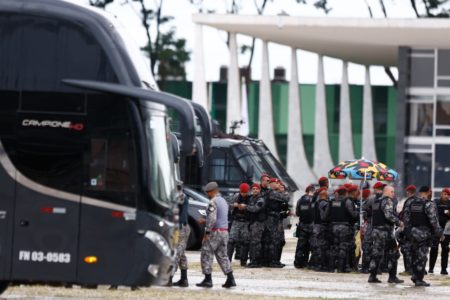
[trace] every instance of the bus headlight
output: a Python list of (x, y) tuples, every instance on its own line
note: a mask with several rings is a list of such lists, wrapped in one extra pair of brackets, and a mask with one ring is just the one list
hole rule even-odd
[(146, 231), (145, 236), (147, 238), (154, 244), (155, 244), (158, 249), (166, 256), (171, 256), (171, 250), (169, 245), (165, 238), (156, 232), (152, 231)]

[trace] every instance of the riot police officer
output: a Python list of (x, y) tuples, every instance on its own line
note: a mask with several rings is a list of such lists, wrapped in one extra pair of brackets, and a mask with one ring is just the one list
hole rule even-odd
[(309, 266), (312, 269), (318, 271), (325, 271), (329, 270), (329, 264), (328, 266), (329, 257), (328, 253), (330, 244), (328, 232), (329, 230), (329, 223), (327, 218), (328, 200), (328, 193), (326, 188), (322, 186), (319, 193), (316, 192), (318, 200), (314, 202), (314, 214), (313, 231), (311, 245), (311, 256)]
[[(433, 242), (430, 252), (429, 273), (433, 273), (435, 264), (437, 259), (439, 243), (441, 246), (441, 275), (448, 275), (447, 268), (448, 263), (449, 247), (450, 236), (445, 234), (443, 242), (436, 239)], [(450, 219), (450, 203), (449, 199), (450, 193), (450, 188), (444, 188), (439, 199), (435, 199), (435, 204), (437, 208), (439, 222), (440, 228), (445, 228), (447, 223)]]
[(403, 223), (399, 219), (394, 208), (394, 203), (395, 191), (393, 187), (389, 186), (385, 186), (383, 190), (383, 194), (381, 198), (374, 198), (371, 208), (372, 216), (372, 255), (370, 265), (370, 276), (368, 282), (371, 283), (377, 283), (382, 282), (377, 278), (377, 274), (379, 267), (384, 255), (386, 256), (389, 275), (388, 282), (391, 283), (403, 283), (404, 281), (399, 279), (396, 275), (397, 273), (397, 268), (398, 252), (393, 231), (395, 225), (403, 227)]
[(252, 195), (249, 200), (248, 205), (240, 204), (249, 212), (250, 218), (250, 264), (247, 266), (250, 268), (258, 268), (262, 266), (262, 240), (265, 227), (265, 222), (267, 218), (265, 206), (265, 202), (264, 197), (261, 196), (260, 191), (260, 185), (255, 182), (252, 186)]
[(298, 239), (295, 254), (294, 266), (297, 268), (305, 268), (308, 264), (311, 247), (310, 243), (312, 238), (313, 228), (314, 212), (314, 208), (313, 197), (315, 189), (313, 185), (309, 185), (305, 190), (305, 194), (297, 201), (296, 210), (296, 214), (299, 218), (299, 222), (297, 225), (296, 235)]
[(419, 191), (419, 196), (411, 201), (407, 207), (405, 207), (404, 218), (407, 234), (412, 244), (412, 263), (411, 267), (412, 271), (412, 275), (411, 279), (415, 284), (417, 286), (429, 286), (430, 284), (424, 281), (425, 269), (429, 248), (433, 237), (443, 240), (442, 231), (438, 220), (437, 209), (433, 202), (428, 200), (432, 190), (427, 186), (422, 186)]
[(246, 183), (242, 183), (239, 187), (240, 192), (236, 195), (232, 201), (231, 206), (233, 222), (230, 232), (229, 236), (228, 249), (227, 251), (230, 262), (232, 259), (233, 253), (235, 249), (239, 249), (240, 253), (239, 254), (241, 266), (246, 266), (248, 257), (250, 235), (249, 234), (249, 215), (242, 204), (247, 205), (250, 197), (249, 192), (251, 187)]
[(285, 267), (279, 260), (279, 250), (281, 246), (282, 242), (282, 236), (280, 236), (279, 227), (281, 221), (280, 218), (280, 214), (282, 210), (283, 204), (287, 201), (286, 197), (277, 191), (279, 183), (277, 178), (271, 178), (270, 181), (270, 190), (264, 194), (266, 206), (267, 219), (265, 223), (265, 227), (267, 246), (265, 249), (267, 253), (266, 257), (268, 260), (268, 267), (279, 268)]
[(353, 225), (356, 220), (358, 213), (352, 200), (348, 198), (348, 190), (342, 186), (335, 190), (337, 197), (331, 201), (328, 210), (328, 217), (330, 221), (333, 238), (331, 250), (330, 264), (332, 267), (337, 266), (338, 272), (348, 272), (345, 267), (350, 253), (352, 242), (354, 244)]

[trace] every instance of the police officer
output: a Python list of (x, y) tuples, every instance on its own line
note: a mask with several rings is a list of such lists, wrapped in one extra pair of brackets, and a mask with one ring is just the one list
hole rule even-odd
[(332, 267), (337, 266), (338, 273), (348, 272), (346, 269), (346, 264), (350, 253), (352, 242), (354, 244), (353, 225), (356, 220), (358, 213), (352, 200), (348, 198), (348, 190), (342, 186), (336, 189), (335, 193), (337, 197), (331, 201), (328, 210), (328, 217), (330, 221), (333, 238), (331, 250), (331, 259), (330, 264)]
[(359, 231), (360, 225), (360, 217), (359, 219), (361, 201), (359, 201), (360, 194), (361, 194), (357, 185), (351, 184), (348, 189), (349, 199), (354, 203), (355, 209), (358, 214), (353, 223), (351, 229), (352, 231), (353, 241), (350, 246), (348, 263), (350, 268), (349, 269), (354, 271), (358, 271), (358, 267), (359, 255), (356, 254), (356, 233), (358, 229)]
[(322, 187), (317, 195), (317, 200), (314, 204), (314, 214), (313, 231), (311, 244), (312, 250), (311, 248), (310, 269), (317, 271), (328, 271), (329, 267), (328, 263), (329, 259), (328, 253), (330, 245), (328, 235), (329, 227), (329, 223), (327, 219), (328, 199), (328, 193), (326, 187)]
[(382, 198), (374, 198), (371, 209), (372, 215), (372, 255), (370, 265), (370, 276), (368, 282), (371, 283), (380, 283), (381, 281), (376, 277), (379, 267), (385, 253), (386, 256), (389, 275), (388, 282), (391, 283), (403, 283), (404, 281), (399, 279), (396, 275), (397, 271), (397, 266), (398, 254), (393, 230), (395, 225), (403, 227), (403, 223), (399, 219), (394, 208), (395, 189), (391, 186), (384, 186)]
[(370, 267), (370, 263), (372, 256), (372, 246), (373, 242), (372, 235), (372, 207), (373, 201), (382, 197), (384, 185), (382, 182), (376, 182), (373, 187), (373, 197), (368, 199), (364, 205), (363, 203), (363, 210), (365, 215), (367, 216), (368, 220), (367, 228), (365, 233), (363, 242), (363, 246), (366, 250), (366, 256), (369, 261), (368, 270)]
[(437, 209), (433, 202), (428, 200), (431, 192), (429, 186), (422, 186), (419, 191), (419, 196), (411, 201), (407, 207), (405, 207), (404, 218), (407, 233), (412, 244), (412, 263), (411, 267), (413, 275), (412, 275), (411, 279), (415, 284), (417, 286), (429, 286), (430, 284), (424, 281), (425, 270), (428, 252), (433, 237), (443, 240), (442, 231), (438, 220)]
[(270, 179), (271, 179), (269, 175), (265, 173), (263, 173), (260, 178), (260, 192), (263, 197), (269, 190), (270, 192)]
[(240, 254), (239, 252), (240, 262), (241, 266), (246, 266), (248, 257), (250, 236), (249, 235), (249, 215), (247, 211), (246, 211), (241, 204), (247, 205), (250, 197), (249, 192), (251, 187), (246, 183), (242, 183), (239, 187), (240, 192), (236, 195), (232, 201), (231, 206), (233, 222), (229, 235), (228, 250), (228, 255), (230, 262), (232, 259), (234, 250), (239, 248)]
[(267, 263), (268, 267), (277, 268), (281, 268), (285, 266), (279, 261), (278, 252), (282, 243), (282, 238), (279, 231), (280, 219), (280, 213), (282, 209), (282, 205), (286, 200), (282, 194), (278, 192), (278, 179), (272, 178), (270, 181), (270, 190), (264, 194), (266, 205), (267, 219), (265, 223), (265, 227), (266, 237), (267, 244), (265, 249), (267, 254), (266, 253)]
[(297, 224), (296, 235), (298, 239), (295, 254), (294, 266), (297, 268), (304, 268), (308, 266), (309, 257), (311, 248), (311, 244), (313, 230), (314, 210), (313, 196), (315, 191), (314, 185), (309, 185), (305, 190), (305, 194), (297, 201), (296, 208), (296, 214), (299, 218), (299, 223)]
[(366, 207), (371, 195), (370, 189), (363, 189), (362, 194), (363, 204), (362, 202), (363, 208), (363, 223), (360, 228), (362, 255), (362, 262), (361, 273), (365, 274), (369, 273), (370, 257), (371, 240), (367, 236), (369, 229), (369, 224), (371, 220), (371, 215), (369, 216), (365, 207)]
[(244, 208), (249, 212), (250, 218), (250, 262), (248, 266), (250, 268), (258, 268), (262, 266), (262, 239), (265, 226), (265, 222), (267, 218), (266, 214), (265, 203), (264, 197), (261, 196), (260, 191), (260, 185), (255, 182), (252, 186), (252, 196), (250, 197), (248, 205), (242, 204), (240, 205)]
[[(396, 235), (404, 261), (405, 273), (412, 275), (411, 266), (411, 262), (412, 258), (411, 253), (412, 249), (411, 248), (411, 242), (406, 234), (404, 229), (400, 229), (396, 231)], [(404, 216), (405, 208), (409, 206), (410, 202), (416, 198), (416, 186), (412, 185), (408, 185), (405, 190), (407, 199), (405, 200), (402, 211), (401, 211), (399, 216), (400, 220), (404, 222)]]
[(277, 190), (284, 198), (280, 205), (280, 221), (278, 226), (278, 230), (280, 239), (280, 242), (277, 251), (277, 261), (280, 262), (281, 260), (282, 252), (283, 248), (286, 244), (285, 236), (284, 223), (284, 219), (286, 219), (290, 214), (289, 198), (289, 194), (286, 189), (284, 183), (279, 180), (278, 181), (278, 188)]
[(179, 204), (179, 220), (180, 232), (179, 243), (176, 249), (176, 262), (179, 267), (181, 272), (181, 276), (179, 281), (173, 283), (173, 286), (185, 287), (189, 287), (187, 275), (188, 265), (187, 258), (185, 252), (190, 233), (190, 228), (188, 224), (188, 216), (189, 202), (189, 198), (182, 194), (183, 200), (181, 204)]
[[(435, 264), (437, 259), (439, 243), (441, 246), (441, 275), (448, 275), (447, 268), (448, 263), (449, 247), (450, 236), (446, 235), (444, 240), (442, 241), (435, 239), (431, 248), (430, 252), (429, 273), (433, 273)], [(450, 188), (444, 188), (439, 199), (435, 199), (435, 204), (437, 208), (439, 222), (440, 228), (445, 228), (446, 224), (450, 219), (450, 203), (449, 199), (450, 193)]]
[(213, 286), (211, 275), (212, 271), (213, 256), (215, 256), (224, 274), (227, 275), (227, 281), (221, 286), (225, 288), (236, 286), (230, 261), (227, 255), (228, 231), (228, 204), (224, 198), (223, 199), (219, 193), (219, 188), (217, 182), (210, 182), (205, 186), (204, 190), (207, 194), (210, 201), (207, 210), (207, 214), (205, 228), (205, 233), (202, 244), (201, 253), (201, 262), (202, 272), (205, 276), (204, 280), (196, 286), (210, 288)]

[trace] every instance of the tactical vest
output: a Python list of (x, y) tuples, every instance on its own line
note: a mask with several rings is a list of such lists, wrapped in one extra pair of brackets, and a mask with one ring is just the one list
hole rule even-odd
[(318, 201), (314, 202), (314, 223), (317, 224), (322, 224), (326, 222), (324, 221), (322, 221), (320, 213), (320, 203), (326, 200), (316, 200)]
[(301, 224), (311, 224), (313, 220), (314, 216), (314, 210), (312, 201), (312, 197), (307, 195), (303, 195), (299, 200), (297, 204), (297, 211), (299, 218)]
[(380, 197), (374, 197), (374, 199), (372, 205), (372, 226), (376, 227), (378, 226), (382, 226), (391, 225), (391, 223), (386, 219), (383, 211), (381, 205), (384, 198)]
[[(237, 208), (233, 208), (232, 214), (233, 216), (233, 220), (238, 221), (245, 221), (249, 220), (249, 216), (247, 211), (245, 210), (241, 210)], [(236, 202), (240, 204), (248, 204), (248, 201), (249, 197), (243, 197), (239, 194), (234, 200), (233, 202)]]
[[(261, 222), (265, 221), (267, 218), (266, 211), (264, 207), (257, 212), (256, 213), (248, 212), (251, 223), (252, 222), (256, 221)], [(252, 196), (249, 201), (249, 205), (253, 206), (258, 204), (257, 203), (260, 201), (264, 201), (264, 198), (259, 195), (257, 196)]]
[(333, 223), (349, 223), (349, 225), (352, 221), (352, 217), (348, 211), (346, 207), (346, 198), (338, 198), (333, 200), (332, 200), (329, 205), (330, 205), (330, 222)]
[(447, 222), (450, 218), (445, 214), (445, 210), (450, 210), (450, 201), (449, 201), (446, 203), (442, 203), (440, 199), (436, 199), (435, 202), (437, 208), (439, 221), (440, 226), (444, 228)]
[(281, 211), (282, 195), (274, 190), (270, 190), (265, 196), (266, 206), (266, 211), (268, 215), (278, 215)]
[(409, 207), (410, 211), (410, 221), (412, 226), (415, 227), (425, 226), (431, 228), (431, 225), (425, 211), (425, 204), (426, 204), (425, 200), (419, 199), (421, 198), (415, 198), (411, 203)]

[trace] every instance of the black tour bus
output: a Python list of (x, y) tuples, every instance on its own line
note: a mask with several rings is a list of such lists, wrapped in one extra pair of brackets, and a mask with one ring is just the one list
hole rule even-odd
[(106, 284), (135, 286), (164, 283), (173, 272), (174, 246), (177, 241), (177, 194), (166, 107), (171, 107), (179, 113), (182, 124), (182, 150), (186, 153), (193, 152), (195, 136), (195, 120), (193, 107), (185, 100), (155, 91), (156, 86), (145, 63), (138, 61), (140, 50), (127, 40), (122, 27), (112, 18), (96, 10), (59, 0), (0, 0), (0, 285), (2, 292), (10, 282), (61, 282), (87, 285)]

